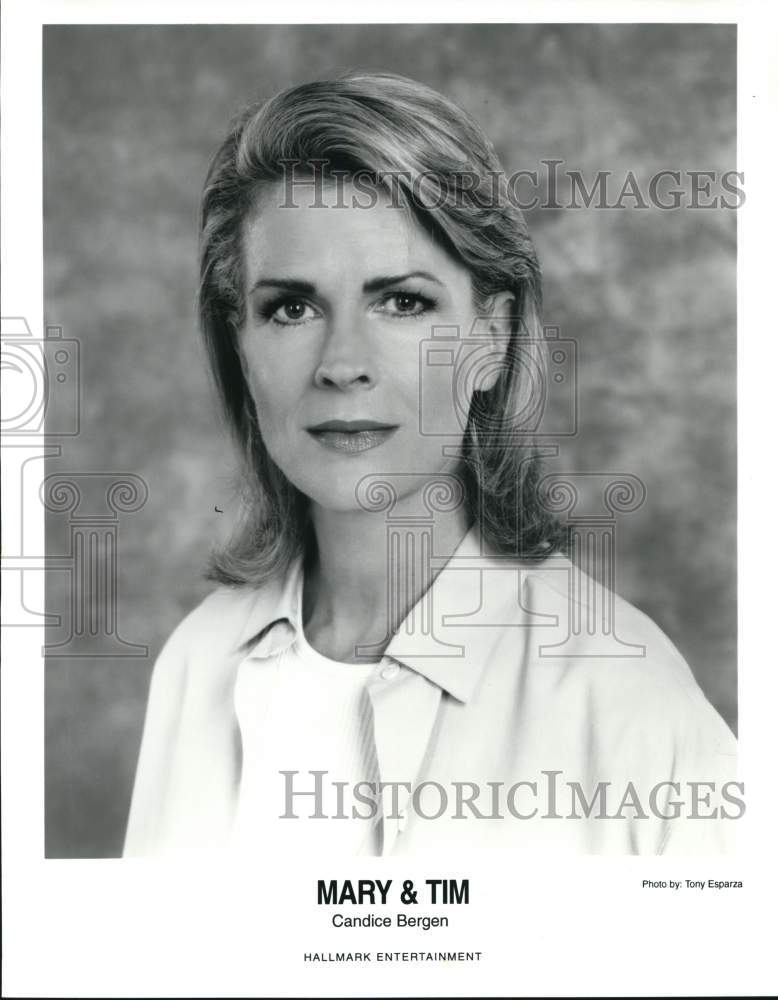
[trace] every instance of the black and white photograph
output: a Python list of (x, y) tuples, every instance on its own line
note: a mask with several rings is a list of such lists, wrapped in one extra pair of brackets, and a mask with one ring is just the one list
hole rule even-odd
[[(531, 941), (561, 905), (579, 920), (596, 897), (616, 942), (628, 939), (620, 907), (667, 928), (694, 925), (709, 944), (757, 899), (742, 866), (762, 856), (766, 790), (750, 779), (769, 731), (749, 706), (767, 705), (771, 653), (754, 662), (752, 590), (768, 597), (749, 560), (759, 517), (744, 496), (770, 447), (746, 432), (754, 391), (743, 383), (744, 336), (766, 337), (743, 323), (744, 220), (759, 190), (741, 156), (744, 24), (735, 15), (683, 18), (684, 3), (634, 21), (567, 16), (532, 20), (256, 23), (258, 13), (220, 22), (179, 10), (155, 22), (106, 12), (13, 24), (36, 50), (38, 91), (11, 106), (7, 71), (3, 259), (19, 226), (5, 206), (27, 198), (39, 254), (40, 300), (29, 302), (3, 282), (3, 631), (6, 662), (40, 661), (39, 673), (5, 672), (4, 719), (38, 713), (16, 752), (30, 772), (12, 778), (3, 824), (49, 876), (82, 885), (89, 926), (110, 897), (117, 927), (100, 929), (95, 968), (77, 973), (72, 958), (16, 995), (409, 995), (594, 995), (594, 978), (575, 979), (575, 959), (525, 992), (507, 977), (515, 918)], [(23, 127), (39, 138), (40, 172), (8, 157), (10, 138)], [(61, 956), (72, 932), (58, 903), (41, 932)], [(635, 997), (677, 988), (658, 968), (626, 991)], [(148, 958), (109, 981), (108, 956), (124, 947)], [(175, 905), (175, 949), (153, 931)], [(183, 971), (174, 956), (200, 939), (199, 957)], [(584, 940), (564, 922), (572, 956), (587, 954)], [(511, 916), (523, 890), (539, 916)], [(250, 952), (270, 978), (251, 978)], [(194, 928), (197, 892), (208, 918)], [(618, 959), (622, 976), (637, 938)]]
[[(47, 849), (53, 857), (202, 848), (384, 854), (450, 846), (660, 854), (674, 849), (725, 850), (743, 806), (736, 773), (735, 214), (746, 193), (735, 166), (735, 30), (733, 26), (276, 26), (240, 27), (48, 27), (44, 33), (44, 222), (47, 325), (79, 333), (84, 425), (72, 448), (48, 462), (46, 492), (51, 556), (112, 488), (138, 508), (116, 516), (116, 546), (89, 527), (80, 556), (116, 581), (116, 632), (88, 573), (51, 571), (51, 609), (72, 596), (98, 627), (50, 629), (47, 681)], [(717, 810), (701, 805), (694, 781), (714, 783)], [(96, 670), (101, 625), (114, 647)]]

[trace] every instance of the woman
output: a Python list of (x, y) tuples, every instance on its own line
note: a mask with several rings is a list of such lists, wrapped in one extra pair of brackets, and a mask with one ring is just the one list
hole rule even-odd
[[(219, 587), (176, 628), (155, 666), (125, 846), (127, 855), (197, 848), (384, 854), (478, 846), (585, 852), (651, 853), (722, 850), (743, 803), (733, 776), (734, 740), (666, 636), (640, 612), (596, 585), (561, 553), (563, 534), (540, 490), (539, 458), (527, 443), (543, 401), (539, 270), (533, 245), (491, 145), (476, 124), (448, 99), (413, 81), (388, 75), (355, 75), (290, 89), (240, 115), (212, 162), (202, 202), (200, 312), (211, 365), (246, 471), (245, 521), (211, 568)], [(581, 619), (594, 622), (606, 604), (616, 630), (573, 628)]]

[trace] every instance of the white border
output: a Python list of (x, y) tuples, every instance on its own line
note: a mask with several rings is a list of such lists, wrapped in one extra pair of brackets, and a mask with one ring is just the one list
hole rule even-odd
[[(777, 18), (769, 3), (549, 3), (538, 3), (480, 3), (478, 21), (739, 22), (739, 169), (745, 172), (746, 203), (739, 212), (739, 533), (740, 647), (739, 666), (741, 758), (748, 810), (740, 828), (740, 853), (730, 860), (598, 859), (555, 861), (554, 866), (488, 857), (463, 867), (461, 858), (450, 859), (449, 872), (470, 875), (481, 899), (460, 916), (444, 947), (484, 947), (487, 956), (480, 966), (301, 967), (297, 962), (299, 947), (377, 947), (377, 937), (335, 938), (310, 900), (320, 871), (303, 863), (293, 872), (114, 861), (43, 861), (43, 679), (38, 629), (4, 629), (2, 686), (3, 954), (4, 993), (17, 996), (248, 995), (712, 995), (768, 993), (776, 986), (773, 944), (778, 828), (774, 775), (778, 701), (773, 578), (776, 544), (772, 520), (776, 377), (774, 208)], [(2, 9), (2, 215), (3, 315), (24, 315), (38, 334), (42, 328), (42, 239), (39, 221), (41, 201), (41, 23), (362, 23), (362, 4), (297, 5), (277, 17), (248, 2), (37, 2), (7, 0)], [(676, 897), (640, 891), (642, 877), (743, 878), (743, 892)], [(393, 858), (333, 868), (328, 876), (420, 878), (446, 870), (445, 859), (437, 855), (429, 864)], [(379, 21), (461, 22), (471, 11), (402, 2), (380, 12)], [(43, 552), (43, 524), (36, 525)]]

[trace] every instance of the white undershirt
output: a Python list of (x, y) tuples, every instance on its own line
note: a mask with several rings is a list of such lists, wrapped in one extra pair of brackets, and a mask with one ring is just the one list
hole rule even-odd
[[(250, 688), (235, 693), (244, 749), (241, 788), (232, 836), (233, 846), (244, 850), (351, 855), (380, 853), (380, 819), (351, 818), (353, 799), (350, 789), (360, 781), (378, 781), (372, 710), (365, 683), (377, 669), (377, 664), (343, 663), (322, 655), (310, 646), (300, 627), (292, 644), (256, 668), (271, 673), (261, 681), (265, 696), (252, 697)], [(313, 818), (316, 802), (313, 795), (294, 795), (290, 809), (298, 818), (280, 818), (286, 809), (286, 780), (281, 771), (294, 771), (294, 791), (314, 791), (315, 779), (311, 771), (327, 771), (322, 782), (321, 810), (327, 817), (338, 813), (337, 793), (332, 781), (347, 782), (341, 811), (347, 818)]]

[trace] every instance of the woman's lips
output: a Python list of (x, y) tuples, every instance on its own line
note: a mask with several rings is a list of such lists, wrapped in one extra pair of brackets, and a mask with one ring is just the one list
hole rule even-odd
[(354, 431), (332, 430), (327, 429), (319, 430), (308, 429), (311, 436), (327, 449), (344, 453), (357, 453), (377, 447), (393, 435), (398, 428), (394, 427), (378, 427)]

